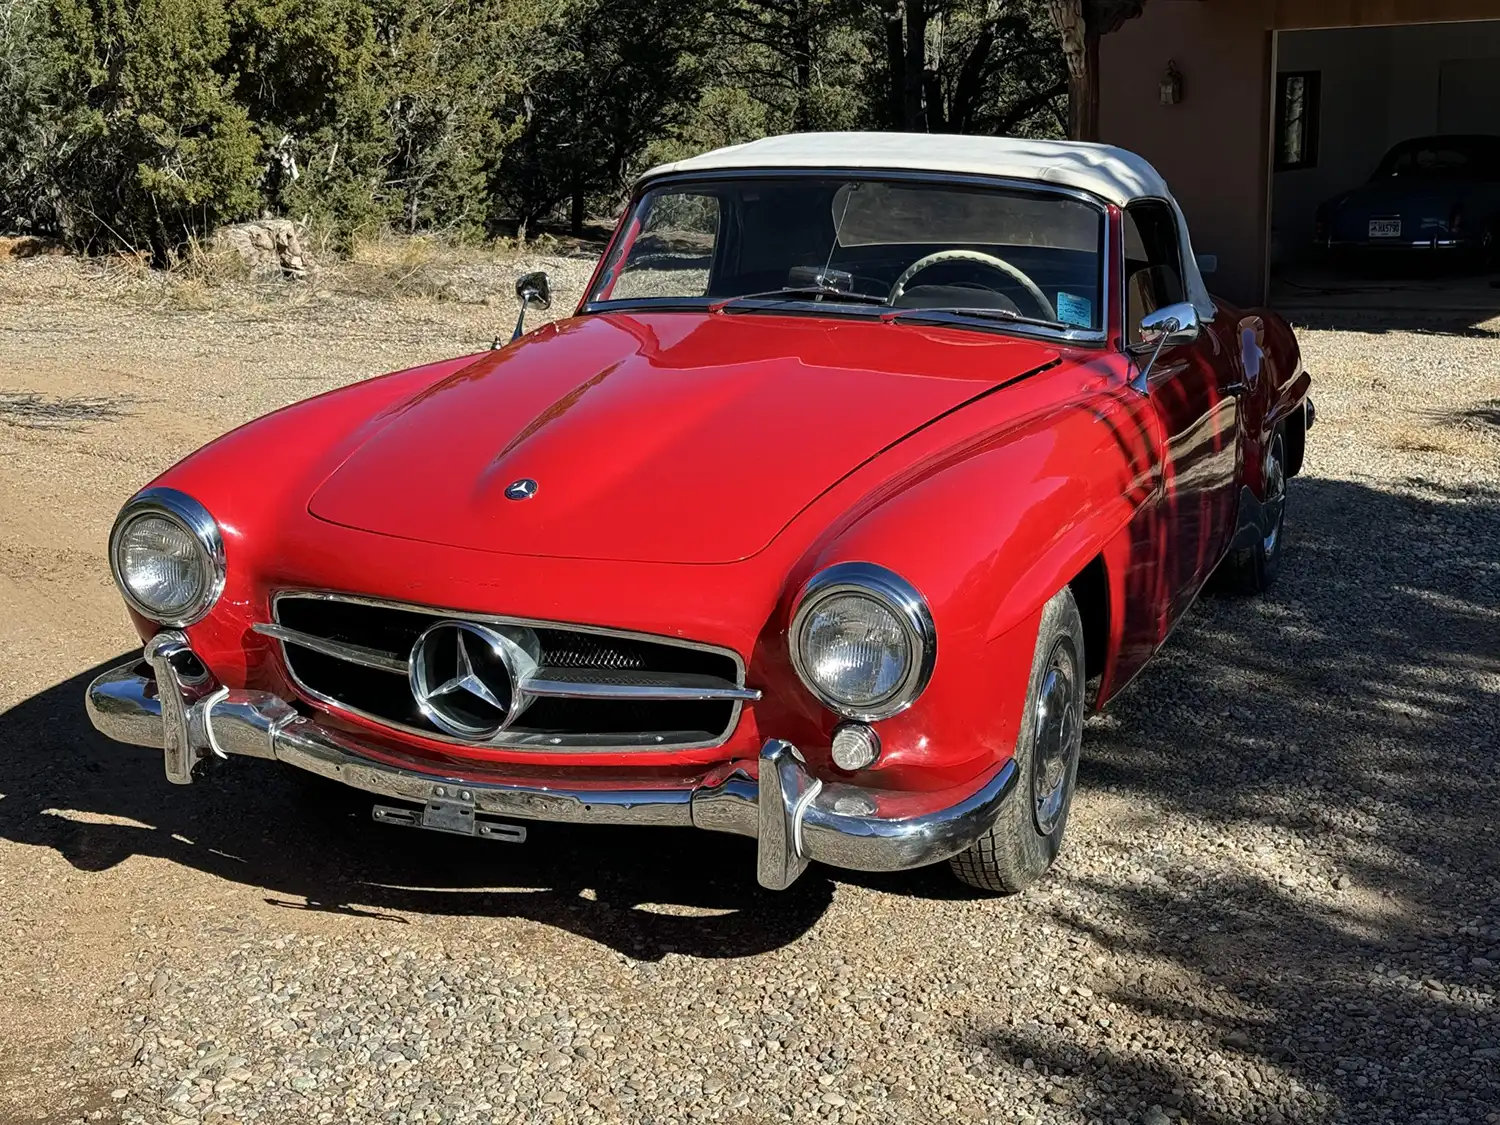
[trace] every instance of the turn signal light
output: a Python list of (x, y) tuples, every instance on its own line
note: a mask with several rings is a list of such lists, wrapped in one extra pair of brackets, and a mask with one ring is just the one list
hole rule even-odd
[(880, 738), (870, 726), (859, 722), (848, 722), (839, 725), (834, 732), (832, 743), (832, 757), (835, 765), (841, 770), (853, 772), (867, 768), (878, 759), (880, 752)]

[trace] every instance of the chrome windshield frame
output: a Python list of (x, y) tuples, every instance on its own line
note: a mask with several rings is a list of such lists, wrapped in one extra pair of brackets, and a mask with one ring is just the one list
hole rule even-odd
[[(893, 323), (920, 326), (942, 326), (1036, 338), (1079, 347), (1108, 348), (1112, 304), (1119, 284), (1112, 275), (1114, 224), (1109, 221), (1109, 203), (1086, 191), (1039, 181), (975, 174), (868, 168), (780, 168), (769, 166), (751, 169), (724, 169), (661, 175), (642, 182), (632, 196), (605, 254), (614, 255), (623, 226), (630, 222), (645, 195), (664, 187), (752, 180), (851, 178), (867, 182), (940, 184), (1054, 195), (1085, 204), (1099, 212), (1101, 234), (1098, 252), (1100, 276), (1100, 327), (1064, 329), (947, 311), (830, 303), (804, 298), (766, 298), (736, 302), (735, 310), (847, 319), (878, 319), (900, 311)], [(592, 297), (605, 275), (603, 262), (590, 283), (589, 291), (577, 309), (579, 314), (646, 312), (708, 312), (726, 299), (721, 297), (659, 297), (598, 300)]]

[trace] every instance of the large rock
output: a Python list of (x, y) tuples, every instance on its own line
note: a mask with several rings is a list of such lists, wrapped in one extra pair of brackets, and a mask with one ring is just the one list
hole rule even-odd
[(214, 245), (234, 250), (252, 272), (262, 273), (275, 272), (297, 279), (306, 278), (309, 266), (304, 256), (296, 226), (292, 221), (284, 219), (263, 219), (219, 228), (214, 234)]

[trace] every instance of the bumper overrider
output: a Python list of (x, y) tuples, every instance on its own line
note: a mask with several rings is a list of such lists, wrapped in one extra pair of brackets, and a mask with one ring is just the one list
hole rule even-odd
[(176, 784), (190, 784), (199, 763), (236, 756), (274, 760), (407, 805), (373, 808), (374, 819), (498, 839), (524, 839), (524, 831), (493, 818), (597, 824), (693, 827), (754, 837), (758, 843), (757, 878), (767, 889), (786, 889), (813, 859), (836, 867), (873, 872), (903, 870), (938, 862), (965, 850), (992, 825), (1017, 779), (1014, 760), (994, 768), (966, 787), (935, 792), (898, 793), (818, 779), (807, 770), (797, 749), (783, 740), (767, 740), (757, 758), (722, 763), (668, 785), (656, 779), (640, 787), (590, 788), (588, 767), (562, 769), (542, 778), (531, 770), (522, 781), (484, 772), (446, 773), (430, 760), (374, 752), (353, 736), (311, 720), (273, 693), (229, 689), (196, 672), (197, 665), (184, 634), (167, 630), (147, 643), (142, 659), (104, 672), (88, 688), (87, 709), (94, 727), (114, 741), (163, 749), (166, 776)]

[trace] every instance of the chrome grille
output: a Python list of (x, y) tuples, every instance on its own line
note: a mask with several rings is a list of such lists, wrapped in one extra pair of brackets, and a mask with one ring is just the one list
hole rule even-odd
[(256, 630), (279, 641), (290, 675), (307, 697), (432, 739), (463, 743), (440, 730), (420, 711), (407, 676), (408, 659), (419, 636), (439, 621), (461, 621), (526, 632), (537, 640), (540, 664), (521, 684), (533, 701), (506, 731), (481, 745), (553, 749), (683, 749), (721, 744), (734, 729), (743, 703), (760, 695), (745, 687), (743, 661), (732, 651), (669, 638), (552, 623), (463, 613), (333, 594), (282, 593), (273, 600), (273, 623), (255, 626)]
[(647, 667), (646, 658), (641, 652), (631, 650), (605, 638), (576, 634), (563, 634), (554, 638), (547, 650), (547, 665), (562, 668), (616, 670), (643, 670)]

